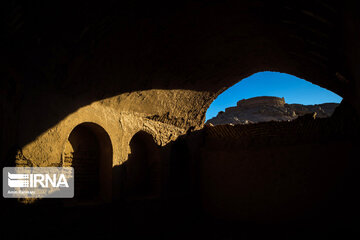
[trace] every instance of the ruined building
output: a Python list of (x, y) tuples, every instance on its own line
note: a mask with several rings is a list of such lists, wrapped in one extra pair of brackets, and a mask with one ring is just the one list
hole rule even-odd
[[(359, 1), (292, 0), (256, 1), (114, 1), (104, 2), (74, 1), (70, 3), (56, 1), (6, 1), (1, 3), (0, 108), (1, 166), (73, 166), (75, 170), (75, 199), (2, 199), (0, 212), (7, 220), (2, 228), (22, 236), (39, 231), (38, 236), (78, 237), (121, 236), (126, 232), (135, 236), (154, 234), (168, 239), (203, 238), (231, 239), (241, 235), (255, 238), (269, 235), (284, 236), (349, 236), (355, 232), (360, 211), (358, 193), (359, 176), (360, 52)], [(206, 110), (215, 98), (230, 86), (259, 71), (276, 71), (295, 75), (334, 92), (344, 99), (331, 118), (314, 119), (306, 116), (290, 122), (243, 125), (204, 126)], [(19, 219), (26, 219), (21, 228)]]
[(328, 103), (312, 105), (292, 104), (287, 104), (284, 98), (264, 96), (262, 97), (256, 97), (248, 99), (244, 99), (237, 102), (237, 106), (226, 108), (224, 113), (223, 111), (219, 112), (217, 116), (210, 119), (205, 123), (216, 125), (223, 124), (244, 124), (271, 121), (290, 121), (307, 114), (316, 114), (316, 117), (322, 118), (331, 116), (338, 105), (337, 103)]

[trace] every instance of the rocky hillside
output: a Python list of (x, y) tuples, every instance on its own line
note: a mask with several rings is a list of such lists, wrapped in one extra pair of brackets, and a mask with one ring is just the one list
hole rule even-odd
[(220, 124), (244, 124), (261, 122), (272, 121), (289, 121), (297, 118), (297, 117), (312, 113), (316, 113), (316, 117), (322, 118), (331, 116), (335, 109), (340, 104), (336, 103), (327, 103), (315, 105), (289, 104), (285, 103), (285, 98), (271, 97), (266, 96), (264, 97), (257, 97), (248, 99), (244, 99), (236, 103), (238, 106), (226, 108), (224, 113), (223, 111), (219, 112), (217, 116), (207, 121), (207, 124), (219, 125)]

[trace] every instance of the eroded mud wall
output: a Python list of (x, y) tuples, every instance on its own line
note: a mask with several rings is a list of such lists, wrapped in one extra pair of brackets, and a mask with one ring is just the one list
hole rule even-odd
[(187, 184), (189, 192), (193, 193), (194, 204), (198, 204), (205, 213), (216, 218), (250, 221), (298, 220), (305, 217), (311, 220), (323, 218), (332, 221), (343, 218), (355, 217), (359, 209), (356, 203), (358, 199), (353, 189), (360, 182), (357, 173), (360, 165), (357, 160), (359, 142), (357, 137), (359, 133), (358, 119), (351, 108), (349, 113), (343, 103), (331, 118), (321, 119), (313, 119), (311, 115), (307, 115), (291, 122), (272, 122), (244, 125), (232, 125), (207, 126), (202, 130), (186, 136), (187, 145), (183, 148), (182, 152), (187, 152), (191, 159), (187, 166), (195, 171), (190, 174), (183, 174), (192, 180), (192, 184)]

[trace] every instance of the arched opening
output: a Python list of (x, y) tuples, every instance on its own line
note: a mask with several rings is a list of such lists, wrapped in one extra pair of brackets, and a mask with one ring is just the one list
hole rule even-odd
[(152, 135), (144, 131), (140, 131), (134, 135), (130, 142), (131, 153), (129, 154), (128, 159), (124, 164), (126, 175), (125, 184), (125, 188), (126, 196), (131, 198), (135, 196), (135, 198), (155, 195), (159, 193), (159, 188), (161, 184), (160, 164), (157, 157), (157, 153), (158, 147), (154, 141)]
[(80, 201), (111, 201), (111, 186), (112, 178), (111, 174), (112, 168), (112, 160), (113, 150), (110, 138), (106, 131), (100, 126), (94, 123), (90, 123), (86, 122), (76, 126), (71, 132), (65, 145), (63, 162), (63, 166), (70, 166), (74, 168), (75, 174), (75, 194), (74, 198)]
[(234, 124), (242, 124), (273, 121), (287, 121), (296, 119), (297, 117), (316, 112), (316, 116), (321, 118), (331, 116), (337, 106), (341, 102), (342, 98), (336, 94), (328, 90), (307, 81), (286, 73), (272, 72), (258, 72), (242, 80), (236, 84), (222, 92), (212, 103), (208, 109), (206, 115), (206, 120), (214, 125), (231, 123)]
[[(317, 217), (321, 218), (327, 215), (333, 207), (342, 202), (345, 187), (358, 177), (349, 171), (358, 164), (353, 162), (354, 146), (350, 139), (354, 139), (354, 131), (347, 126), (357, 126), (351, 111), (345, 100), (337, 109), (325, 109), (332, 106), (323, 104), (338, 104), (342, 99), (337, 95), (325, 89), (287, 74), (263, 72), (242, 80), (217, 97), (221, 100), (217, 107), (222, 107), (226, 110), (218, 115), (221, 121), (205, 127), (205, 144), (201, 145), (200, 186), (203, 208), (208, 212), (221, 218), (252, 219), (276, 219)], [(251, 120), (254, 124), (240, 121)], [(227, 119), (221, 117), (226, 114)], [(266, 75), (273, 77), (267, 79)], [(327, 115), (323, 114), (330, 110)]]

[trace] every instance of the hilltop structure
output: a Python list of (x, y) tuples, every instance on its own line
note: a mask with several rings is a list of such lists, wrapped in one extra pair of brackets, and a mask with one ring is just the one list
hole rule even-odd
[(290, 121), (306, 114), (316, 113), (316, 117), (322, 118), (331, 116), (335, 109), (340, 104), (334, 103), (327, 103), (315, 105), (289, 104), (286, 103), (284, 97), (281, 98), (277, 97), (264, 96), (260, 97), (256, 97), (248, 99), (244, 99), (237, 102), (237, 106), (226, 108), (224, 112), (219, 112), (217, 116), (206, 122), (214, 125), (227, 124), (243, 124), (272, 121)]

